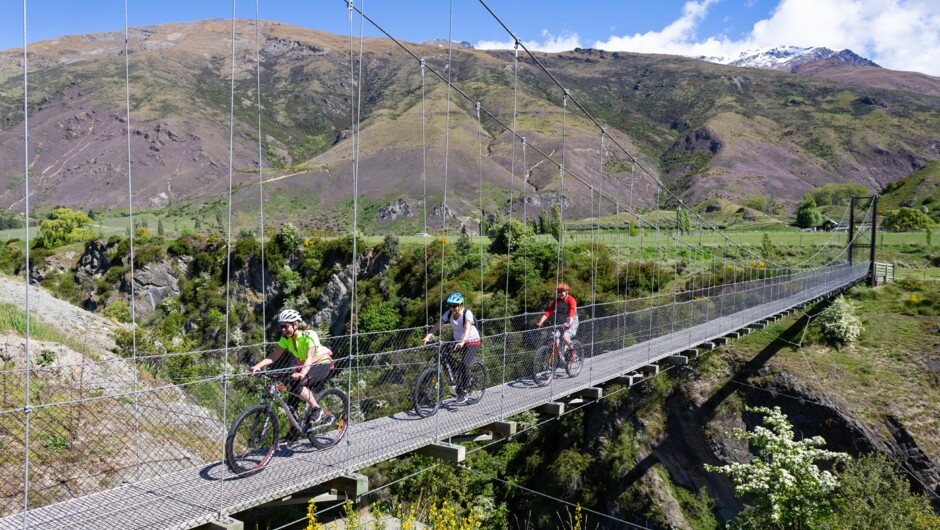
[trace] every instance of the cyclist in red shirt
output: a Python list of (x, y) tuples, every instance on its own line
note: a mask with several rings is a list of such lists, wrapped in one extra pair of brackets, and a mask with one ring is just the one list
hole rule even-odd
[(557, 325), (564, 323), (562, 326), (563, 333), (562, 338), (570, 351), (571, 345), (571, 341), (577, 332), (578, 326), (578, 319), (576, 309), (576, 301), (574, 297), (569, 294), (570, 287), (564, 283), (559, 283), (556, 288), (557, 292), (557, 296), (542, 315), (535, 327), (541, 328), (544, 322), (554, 313), (555, 317), (554, 323)]

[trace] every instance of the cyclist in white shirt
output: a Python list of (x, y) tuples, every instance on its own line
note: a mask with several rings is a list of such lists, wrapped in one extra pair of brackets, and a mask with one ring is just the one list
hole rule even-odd
[(475, 362), (477, 352), (481, 344), (481, 339), (474, 316), (470, 310), (463, 306), (464, 298), (461, 293), (452, 293), (447, 300), (449, 308), (423, 339), (423, 343), (427, 344), (435, 333), (439, 330), (442, 325), (448, 323), (452, 326), (454, 343), (452, 347), (453, 352), (461, 351), (460, 364), (455, 367), (457, 382), (457, 404), (464, 404), (467, 400), (466, 392), (468, 384), (470, 366)]

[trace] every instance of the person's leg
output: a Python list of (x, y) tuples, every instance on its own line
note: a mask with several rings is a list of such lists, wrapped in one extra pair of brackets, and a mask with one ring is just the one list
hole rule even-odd
[(473, 344), (471, 345), (465, 345), (462, 352), (461, 361), (457, 367), (458, 372), (457, 379), (458, 395), (464, 394), (469, 386), (470, 366), (475, 362), (477, 350), (479, 349), (480, 344)]

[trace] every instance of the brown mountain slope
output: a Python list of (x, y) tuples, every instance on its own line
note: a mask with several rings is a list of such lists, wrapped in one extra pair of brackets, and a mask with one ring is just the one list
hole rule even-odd
[[(522, 186), (534, 207), (550, 207), (552, 196), (532, 196), (560, 188), (559, 162), (590, 183), (565, 178), (565, 204), (574, 216), (590, 213), (590, 184), (628, 204), (633, 196), (654, 208), (656, 178), (686, 197), (769, 195), (792, 204), (813, 186), (828, 182), (859, 182), (875, 190), (940, 156), (940, 97), (849, 85), (784, 73), (735, 68), (676, 57), (583, 51), (536, 56), (647, 170), (631, 179), (629, 157), (609, 141), (602, 159), (599, 130), (571, 102), (563, 113), (561, 92), (530, 58), (523, 59), (519, 73), (517, 127), (528, 140), (526, 171), (522, 170), (521, 145), (516, 142), (514, 195)], [(46, 208), (59, 204), (83, 208), (126, 208), (128, 194), (127, 163), (131, 160), (135, 208), (199, 203), (225, 197), (229, 179), (230, 21), (216, 20), (133, 29), (130, 38), (130, 156), (125, 133), (123, 42), (119, 33), (66, 37), (30, 46), (30, 186), (32, 205)], [(324, 222), (334, 219), (333, 209), (352, 195), (348, 40), (342, 37), (266, 21), (261, 26), (262, 157), (267, 200), (315, 205)], [(386, 39), (364, 41), (359, 192), (376, 203), (419, 200), (424, 195), (421, 76), (416, 60)], [(512, 137), (484, 115), (480, 138), (474, 104), (452, 92), (446, 154), (449, 209), (466, 216), (479, 209), (480, 142), (482, 138), (484, 209), (505, 208), (509, 195)], [(239, 210), (250, 210), (257, 201), (258, 161), (254, 23), (238, 22), (232, 168)], [(0, 55), (0, 205), (20, 209), (23, 199), (22, 55), (13, 50)], [(452, 75), (455, 85), (507, 124), (513, 123), (512, 53), (460, 49), (454, 52)], [(443, 200), (447, 85), (429, 73), (426, 78), (427, 183), (431, 204)], [(447, 49), (409, 44), (409, 48), (439, 72), (445, 72)], [(274, 215), (299, 215), (295, 207), (278, 208)], [(551, 162), (535, 152), (536, 147), (553, 158)]]
[(895, 71), (871, 66), (855, 66), (833, 59), (805, 62), (793, 71), (797, 74), (832, 80), (842, 83), (882, 89), (889, 89), (900, 90), (932, 96), (940, 96), (940, 78), (916, 72)]

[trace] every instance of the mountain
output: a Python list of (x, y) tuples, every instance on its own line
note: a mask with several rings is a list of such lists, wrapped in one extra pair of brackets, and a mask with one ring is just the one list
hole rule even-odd
[[(530, 57), (520, 59), (517, 94), (513, 92), (513, 52), (454, 48), (451, 74), (460, 95), (439, 79), (428, 72), (422, 101), (421, 71), (415, 59), (387, 39), (366, 39), (363, 44), (359, 177), (363, 223), (408, 230), (419, 225), (426, 183), (421, 177), (426, 159), (428, 210), (438, 226), (445, 216), (467, 222), (479, 215), (481, 178), (486, 212), (550, 209), (562, 184), (557, 165), (564, 153), (565, 167), (588, 182), (582, 184), (566, 173), (563, 203), (568, 218), (595, 216), (591, 186), (636, 207), (653, 208), (670, 200), (655, 193), (655, 178), (689, 201), (769, 195), (792, 207), (810, 188), (830, 182), (856, 182), (876, 191), (940, 157), (940, 98), (930, 89), (873, 87), (770, 70), (746, 69), (672, 56), (581, 50), (535, 56), (608, 131), (604, 154), (600, 154), (600, 131), (571, 101), (564, 113), (562, 93)], [(185, 213), (228, 199), (230, 114), (234, 117), (232, 180), (239, 224), (255, 227), (259, 179), (264, 179), (266, 218), (330, 230), (346, 226), (351, 219), (352, 165), (350, 78), (348, 38), (275, 22), (260, 24), (262, 163), (260, 176), (254, 22), (237, 22), (235, 104), (231, 109), (231, 22), (213, 20), (130, 29), (130, 146), (128, 150), (122, 33), (69, 36), (30, 45), (30, 207), (45, 211), (56, 205), (99, 209), (127, 209), (129, 159), (135, 208), (172, 208)], [(0, 206), (21, 212), (24, 198), (22, 50), (0, 51)], [(519, 141), (514, 168), (512, 136), (491, 118), (476, 119), (476, 100), (504, 124), (512, 124), (515, 99), (518, 130), (529, 141), (524, 180)], [(437, 45), (405, 44), (434, 70), (445, 73), (448, 50)], [(636, 156), (640, 169), (631, 177), (630, 156), (614, 145), (614, 140)], [(447, 208), (443, 208), (446, 163)], [(513, 202), (509, 201), (511, 171)]]
[(863, 66), (880, 68), (877, 64), (846, 49), (838, 52), (824, 47), (805, 48), (793, 46), (779, 46), (775, 47), (763, 48), (744, 51), (733, 57), (697, 57), (701, 60), (733, 66), (772, 69), (794, 73), (803, 63), (832, 59), (853, 66)]

